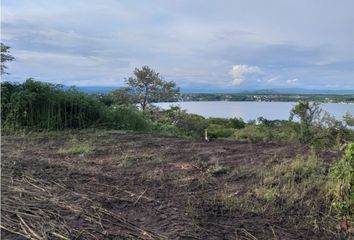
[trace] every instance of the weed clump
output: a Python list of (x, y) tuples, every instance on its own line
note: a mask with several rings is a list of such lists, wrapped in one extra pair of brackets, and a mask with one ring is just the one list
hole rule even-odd
[(256, 196), (265, 200), (270, 201), (280, 197), (280, 200), (289, 204), (299, 203), (308, 206), (316, 206), (325, 194), (326, 174), (326, 170), (322, 161), (317, 157), (315, 153), (311, 153), (308, 157), (298, 156), (294, 159), (282, 162), (272, 167), (272, 169), (266, 173), (263, 178), (263, 182), (261, 186), (255, 189)]
[(59, 153), (79, 154), (87, 154), (93, 152), (94, 148), (93, 149), (92, 143), (88, 142), (89, 141), (80, 142), (77, 138), (73, 138), (68, 142), (64, 148), (59, 149)]
[(230, 168), (230, 167), (225, 166), (221, 164), (217, 161), (217, 162), (209, 167), (208, 170), (209, 173), (214, 176), (218, 176), (223, 175), (229, 173), (231, 169)]

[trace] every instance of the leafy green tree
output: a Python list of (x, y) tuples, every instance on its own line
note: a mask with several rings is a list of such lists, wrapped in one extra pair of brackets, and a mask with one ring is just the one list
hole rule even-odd
[(289, 120), (292, 121), (296, 116), (300, 121), (300, 139), (303, 143), (307, 143), (312, 139), (313, 135), (311, 131), (311, 126), (313, 126), (316, 120), (318, 120), (320, 116), (321, 112), (320, 104), (316, 102), (311, 102), (303, 101), (305, 102), (300, 102), (295, 106), (293, 108), (290, 113), (290, 117)]
[(15, 60), (15, 59), (9, 52), (10, 47), (2, 43), (1, 44), (1, 66), (0, 64), (1, 75), (5, 74), (9, 74), (8, 73), (4, 71), (7, 69), (6, 63)]
[(134, 77), (130, 77), (127, 81), (127, 83), (133, 95), (134, 95), (144, 112), (148, 104), (154, 101), (158, 102), (159, 101), (167, 101), (172, 99), (176, 99), (179, 95), (179, 88), (176, 88), (175, 82), (171, 81), (165, 81), (161, 79), (160, 75), (148, 66), (144, 66), (140, 69), (136, 68), (134, 71)]

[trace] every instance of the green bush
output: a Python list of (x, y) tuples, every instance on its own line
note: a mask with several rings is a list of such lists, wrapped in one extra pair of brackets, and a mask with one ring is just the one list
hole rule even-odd
[(228, 121), (230, 121), (230, 125), (232, 128), (239, 129), (243, 128), (247, 125), (246, 124), (243, 120), (242, 118), (233, 118)]
[(252, 142), (262, 142), (265, 138), (265, 132), (261, 130), (259, 126), (253, 125), (249, 125), (244, 128), (239, 130), (234, 131), (233, 138), (236, 140)]
[(294, 124), (290, 122), (280, 124), (279, 126), (267, 126), (262, 124), (260, 125), (248, 125), (244, 128), (236, 130), (233, 135), (233, 139), (238, 140), (252, 142), (282, 142), (293, 143), (298, 141), (298, 134), (294, 128)]
[(113, 129), (121, 130), (146, 131), (150, 131), (150, 121), (144, 117), (142, 113), (137, 111), (137, 110), (130, 106), (122, 105), (113, 105), (106, 110), (103, 118), (101, 122), (101, 126)]
[(207, 125), (205, 118), (201, 116), (194, 114), (189, 114), (187, 113), (179, 107), (174, 106), (167, 110), (160, 111), (158, 110), (152, 111), (154, 112), (150, 114), (150, 118), (164, 124), (169, 124), (174, 126), (179, 129), (182, 134), (190, 136), (198, 137), (202, 136)]
[(175, 124), (175, 126), (185, 132), (189, 132), (191, 136), (202, 136), (206, 127), (205, 119), (202, 117), (198, 115), (194, 114), (184, 114), (183, 116), (182, 114)]
[(150, 131), (164, 135), (171, 136), (187, 136), (189, 135), (184, 132), (183, 132), (175, 126), (174, 125), (162, 123), (151, 121), (150, 124)]
[(208, 117), (207, 122), (210, 126), (211, 124), (216, 125), (227, 127), (230, 127), (230, 123), (228, 119), (224, 118), (209, 118)]
[(345, 151), (344, 155), (341, 160), (334, 164), (330, 170), (330, 177), (329, 188), (330, 192), (333, 197), (333, 201), (332, 206), (339, 211), (342, 215), (346, 216), (350, 215), (353, 220), (354, 214), (354, 143), (350, 143), (345, 146)]
[(210, 124), (207, 128), (209, 138), (227, 138), (231, 136), (232, 136), (235, 130), (232, 128), (227, 128), (221, 125), (214, 124)]
[(218, 125), (222, 126), (226, 128), (232, 128), (239, 129), (244, 128), (246, 124), (245, 123), (242, 119), (243, 118), (233, 118), (229, 119), (223, 118), (209, 118), (208, 117), (207, 122), (210, 126), (211, 124)]
[(344, 122), (338, 120), (333, 116), (328, 113), (325, 113), (322, 118), (319, 124), (312, 126), (312, 130), (313, 134), (310, 144), (317, 148), (327, 149), (335, 146), (339, 149), (343, 141), (354, 141), (354, 132), (345, 126)]

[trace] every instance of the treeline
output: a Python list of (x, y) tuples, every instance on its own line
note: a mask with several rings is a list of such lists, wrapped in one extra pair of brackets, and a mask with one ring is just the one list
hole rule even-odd
[(281, 94), (269, 93), (265, 94), (255, 93), (232, 93), (234, 94), (221, 93), (217, 94), (213, 93), (191, 93), (189, 94), (184, 94), (180, 97), (184, 101), (269, 101), (292, 102), (305, 101), (328, 102), (332, 102), (336, 103), (340, 102), (353, 103), (354, 101), (354, 95), (338, 95), (316, 94)]
[(60, 130), (68, 128), (72, 129), (89, 127), (99, 122), (104, 113), (104, 105), (91, 96), (80, 92), (73, 88), (64, 90), (62, 86), (39, 82), (29, 79), (21, 84), (7, 82), (1, 83), (1, 107), (2, 111), (1, 118), (3, 127), (13, 129), (30, 128), (40, 130), (44, 129), (49, 130)]
[(5, 82), (1, 83), (1, 121), (2, 133), (21, 131), (51, 131), (71, 129), (99, 128), (121, 130), (127, 130), (147, 132), (157, 132), (169, 135), (187, 135), (194, 136), (194, 132), (188, 133), (179, 129), (172, 124), (156, 122), (150, 116), (150, 108), (143, 111), (139, 109), (139, 100), (137, 95), (132, 94), (128, 88), (120, 89), (106, 95), (91, 95), (79, 91), (74, 87), (66, 88), (61, 85), (51, 84), (29, 79), (22, 83)]
[[(196, 114), (189, 114), (178, 107), (162, 110), (150, 104), (156, 95), (148, 95), (144, 93), (140, 97), (130, 91), (128, 87), (117, 90), (105, 95), (91, 95), (80, 92), (74, 88), (67, 89), (60, 85), (49, 84), (30, 79), (20, 84), (8, 82), (1, 83), (1, 111), (2, 129), (6, 131), (16, 131), (20, 130), (33, 131), (46, 131), (71, 129), (97, 128), (154, 132), (170, 135), (204, 137), (206, 129), (208, 138), (227, 138), (241, 141), (258, 142), (278, 142), (301, 143), (328, 148), (345, 142), (354, 140), (354, 117), (347, 113), (343, 120), (339, 120), (328, 114), (321, 113), (320, 105), (316, 103), (304, 102), (299, 102), (289, 114), (290, 119), (286, 121), (273, 121), (262, 118), (252, 121), (246, 122), (239, 118), (226, 119), (220, 118), (210, 118), (206, 119)], [(150, 100), (144, 102), (145, 98)]]

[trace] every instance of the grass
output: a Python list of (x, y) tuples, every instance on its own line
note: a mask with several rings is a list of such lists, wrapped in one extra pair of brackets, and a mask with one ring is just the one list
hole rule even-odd
[[(237, 169), (232, 170), (229, 175), (254, 175), (245, 191), (235, 192), (229, 190), (225, 190), (216, 193), (206, 199), (202, 200), (203, 204), (217, 209), (221, 208), (224, 211), (231, 211), (251, 212), (258, 215), (271, 216), (276, 215), (280, 212), (286, 212), (290, 209), (301, 209), (301, 212), (291, 213), (294, 220), (294, 224), (305, 227), (319, 225), (331, 228), (328, 220), (324, 220), (330, 215), (331, 209), (331, 193), (328, 189), (328, 183), (330, 179), (328, 175), (328, 170), (322, 160), (313, 152), (306, 156), (296, 156), (295, 158), (282, 161), (266, 168), (258, 168), (237, 170)], [(217, 164), (211, 169), (218, 170), (223, 167)]]
[(314, 207), (322, 201), (326, 201), (326, 187), (327, 176), (325, 167), (322, 161), (313, 153), (306, 157), (298, 156), (291, 160), (284, 161), (275, 165), (269, 170), (263, 173), (262, 174), (262, 185), (255, 187), (254, 191), (257, 197), (271, 202), (277, 198), (290, 205), (295, 203), (304, 204), (309, 207)]
[(225, 175), (223, 174), (228, 174), (231, 170), (231, 168), (220, 164), (218, 160), (216, 163), (208, 167), (208, 171), (211, 175), (216, 176)]
[(92, 143), (87, 141), (80, 142), (77, 138), (72, 138), (66, 145), (66, 146), (60, 149), (59, 148), (59, 153), (74, 154), (87, 154), (93, 152), (94, 148), (92, 145)]

